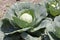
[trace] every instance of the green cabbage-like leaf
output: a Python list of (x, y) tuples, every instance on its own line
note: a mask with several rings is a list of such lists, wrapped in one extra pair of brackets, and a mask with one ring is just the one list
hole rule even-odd
[(54, 21), (56, 25), (54, 33), (56, 36), (60, 38), (60, 15), (58, 16), (56, 16), (54, 20)]
[(20, 18), (14, 17), (13, 16), (13, 20), (19, 27), (23, 28), (28, 27), (29, 23), (26, 22), (19, 19)]
[(53, 0), (49, 2), (48, 1), (46, 8), (47, 6), (47, 10), (49, 14), (50, 13), (53, 17), (54, 16), (60, 15), (60, 10), (59, 12), (60, 8), (60, 2), (55, 1), (57, 0)]
[(0, 19), (0, 40), (3, 40), (4, 36), (5, 36), (3, 32), (1, 31), (1, 27), (3, 23), (2, 22)]
[(21, 35), (23, 39), (28, 40), (41, 40), (41, 37), (33, 37), (27, 33), (25, 32), (24, 31)]

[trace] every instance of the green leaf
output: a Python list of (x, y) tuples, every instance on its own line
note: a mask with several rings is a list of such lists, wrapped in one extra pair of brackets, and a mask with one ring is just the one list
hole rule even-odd
[(54, 40), (53, 36), (52, 38), (53, 34), (52, 36), (49, 32), (48, 35), (50, 39), (50, 40)]
[(50, 14), (54, 16), (55, 16), (59, 15), (59, 10), (56, 9), (50, 6), (49, 5)]
[(29, 23), (26, 22), (19, 19), (20, 18), (14, 17), (13, 16), (13, 20), (20, 28), (24, 28), (29, 27)]
[(54, 27), (55, 29), (55, 24), (52, 20), (51, 18), (46, 18), (48, 19), (44, 20), (46, 23), (45, 27), (46, 25), (46, 29), (48, 32), (52, 32), (55, 31)]
[(13, 32), (14, 31), (20, 28), (16, 27), (10, 23), (9, 19), (3, 19), (2, 21), (3, 23), (1, 27), (1, 30), (5, 33)]
[(41, 38), (39, 37), (33, 37), (27, 33), (25, 32), (24, 31), (21, 35), (22, 38), (26, 40), (41, 40)]
[(59, 12), (60, 8), (60, 3), (58, 2), (55, 1), (57, 0), (53, 0), (49, 2), (48, 2), (46, 6), (47, 6), (47, 10), (49, 14), (50, 13), (53, 17), (54, 16), (60, 15), (60, 10)]
[(54, 20), (56, 27), (55, 25), (55, 29), (54, 34), (58, 37), (60, 38), (60, 15), (58, 16), (56, 16)]
[(54, 21), (59, 28), (60, 26), (60, 14), (58, 17), (57, 15), (54, 19)]
[(3, 40), (4, 36), (5, 36), (3, 32), (0, 30), (0, 35), (1, 33), (0, 38), (0, 40)]
[(52, 20), (51, 18), (46, 18), (46, 19), (42, 21), (41, 25), (42, 27), (46, 27), (46, 29), (45, 30), (49, 32), (53, 32), (54, 30), (55, 24)]
[(2, 20), (0, 20), (0, 40), (3, 40), (4, 36), (5, 36), (3, 32), (1, 31), (1, 27), (3, 23), (2, 24)]
[[(43, 28), (45, 28), (44, 22), (41, 22), (41, 24), (39, 20), (39, 23), (36, 24), (37, 26), (36, 26), (30, 30), (30, 32), (34, 32), (39, 30)], [(40, 25), (38, 25), (38, 24), (39, 24)]]
[(30, 27), (26, 27), (28, 28), (25, 28), (17, 30), (14, 31), (9, 33), (5, 33), (5, 35), (13, 34), (18, 32), (21, 33), (26, 31), (32, 28)]
[(6, 12), (3, 18), (3, 19), (8, 18), (6, 19), (12, 20), (14, 18), (11, 18), (15, 16), (14, 13), (14, 9), (13, 11), (10, 7)]

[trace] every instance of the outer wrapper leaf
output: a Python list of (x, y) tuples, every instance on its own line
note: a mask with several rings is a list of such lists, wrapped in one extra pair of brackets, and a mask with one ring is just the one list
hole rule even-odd
[(4, 34), (1, 30), (2, 22), (0, 19), (0, 40), (3, 40), (4, 36)]
[(58, 16), (56, 16), (54, 20), (54, 21), (56, 25), (54, 33), (59, 39), (60, 37), (60, 15)]

